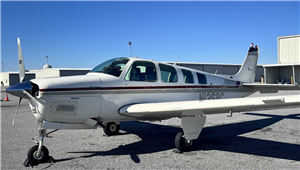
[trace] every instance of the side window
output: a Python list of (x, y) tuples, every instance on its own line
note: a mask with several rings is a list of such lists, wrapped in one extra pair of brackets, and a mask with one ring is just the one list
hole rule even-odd
[(200, 73), (196, 73), (197, 75), (199, 85), (200, 84), (207, 84), (207, 80), (205, 75)]
[(163, 82), (177, 82), (178, 80), (177, 72), (176, 71), (174, 67), (168, 65), (160, 64), (159, 65), (161, 72), (161, 78)]
[(131, 66), (126, 76), (125, 75), (125, 80), (128, 81), (140, 81), (155, 82), (157, 79), (156, 69), (155, 65), (151, 62), (145, 61), (135, 61)]
[(185, 84), (186, 83), (194, 83), (193, 75), (191, 71), (182, 69), (183, 76)]

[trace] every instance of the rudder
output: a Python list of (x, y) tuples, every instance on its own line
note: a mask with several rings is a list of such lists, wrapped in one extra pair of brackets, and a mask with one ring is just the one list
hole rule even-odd
[(259, 54), (259, 49), (257, 46), (253, 47), (253, 43), (252, 43), (247, 54), (243, 63), (239, 71), (236, 75), (232, 76), (233, 79), (237, 81), (250, 83), (254, 82), (255, 78), (255, 75), (257, 66), (257, 62)]

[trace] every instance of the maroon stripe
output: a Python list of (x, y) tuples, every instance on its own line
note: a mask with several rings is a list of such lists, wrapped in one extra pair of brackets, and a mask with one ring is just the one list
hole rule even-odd
[(176, 89), (193, 88), (237, 88), (240, 86), (132, 86), (130, 87), (107, 87), (89, 88), (66, 88), (48, 89), (42, 89), (38, 90), (41, 92), (50, 91), (78, 91), (95, 90), (126, 90), (143, 89)]

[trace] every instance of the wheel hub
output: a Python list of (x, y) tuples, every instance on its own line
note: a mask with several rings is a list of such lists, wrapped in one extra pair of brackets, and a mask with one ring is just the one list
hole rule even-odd
[(38, 151), (35, 151), (33, 155), (33, 157), (37, 160), (41, 160), (43, 157), (44, 155), (42, 151), (39, 155)]
[(188, 146), (192, 146), (193, 145), (193, 141), (191, 140), (186, 140), (185, 138), (185, 145)]
[(116, 131), (117, 128), (116, 125), (112, 124), (114, 125), (111, 125), (109, 129), (110, 129), (111, 133), (112, 132)]

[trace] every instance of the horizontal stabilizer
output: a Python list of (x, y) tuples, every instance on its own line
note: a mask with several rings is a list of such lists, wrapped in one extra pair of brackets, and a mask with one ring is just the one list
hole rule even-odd
[(279, 89), (280, 90), (300, 90), (300, 86), (297, 84), (268, 84), (252, 83), (243, 83), (243, 86), (247, 87), (251, 87), (254, 88), (261, 93), (277, 93)]

